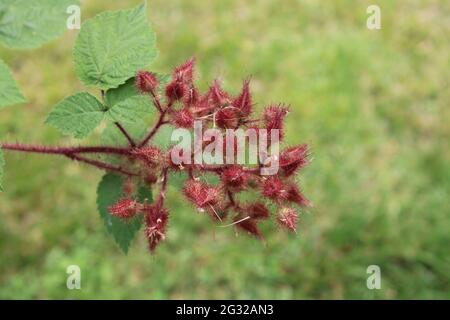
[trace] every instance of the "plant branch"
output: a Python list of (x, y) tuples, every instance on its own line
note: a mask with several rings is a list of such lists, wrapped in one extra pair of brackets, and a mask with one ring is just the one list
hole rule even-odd
[(5, 143), (0, 145), (3, 150), (10, 150), (14, 151), (34, 153), (47, 154), (55, 154), (66, 155), (80, 153), (102, 153), (106, 154), (129, 155), (130, 153), (130, 148), (125, 148), (106, 146), (92, 146), (70, 147), (55, 147), (47, 146), (33, 145), (13, 144)]
[(81, 162), (97, 167), (97, 168), (106, 170), (110, 171), (114, 171), (129, 176), (137, 176), (137, 174), (128, 171), (121, 168), (122, 167), (112, 165), (107, 163), (92, 159), (91, 159), (74, 154), (67, 154), (66, 156), (72, 160), (78, 161)]
[(130, 146), (133, 147), (137, 146), (133, 139), (126, 130), (119, 122), (115, 122), (116, 127), (118, 128), (127, 140), (128, 141)]
[(151, 93), (150, 91), (152, 98), (153, 102), (155, 106), (159, 111), (159, 112), (163, 112), (163, 108), (162, 108), (160, 100), (157, 94), (152, 90), (151, 89)]
[(153, 137), (161, 126), (167, 123), (167, 122), (164, 121), (164, 118), (167, 111), (167, 109), (160, 113), (160, 116), (157, 122), (147, 135), (139, 145), (138, 147), (142, 147), (146, 145)]

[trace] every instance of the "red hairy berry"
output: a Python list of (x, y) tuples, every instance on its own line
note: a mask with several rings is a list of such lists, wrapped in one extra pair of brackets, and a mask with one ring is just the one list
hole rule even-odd
[(182, 82), (178, 81), (176, 79), (170, 83), (166, 86), (165, 92), (166, 96), (171, 103), (175, 101), (183, 99), (184, 96), (187, 91), (186, 85)]
[(271, 176), (263, 182), (262, 187), (262, 195), (276, 201), (284, 201), (288, 198), (288, 193), (286, 187), (280, 179), (274, 176)]
[(192, 83), (193, 77), (193, 70), (195, 63), (195, 59), (196, 58), (192, 57), (179, 66), (175, 68), (175, 69), (173, 73), (173, 78), (184, 83), (188, 84)]
[(235, 190), (241, 190), (245, 187), (248, 177), (248, 173), (240, 166), (234, 165), (223, 170), (221, 177), (222, 182), (228, 187)]
[(216, 79), (210, 87), (208, 94), (208, 96), (212, 103), (217, 107), (221, 107), (229, 103), (230, 101), (229, 95), (224, 91), (221, 87), (220, 81)]
[(125, 198), (126, 199), (121, 199), (115, 204), (109, 207), (108, 208), (109, 213), (114, 216), (123, 219), (129, 219), (134, 217), (138, 211), (139, 207), (139, 206), (136, 200)]
[(184, 103), (186, 107), (195, 106), (198, 102), (200, 98), (198, 90), (194, 87), (193, 86), (187, 90), (184, 96)]
[(221, 109), (216, 112), (215, 117), (216, 124), (219, 128), (228, 129), (226, 128), (232, 129), (236, 128), (238, 126), (239, 122), (239, 117), (234, 109), (226, 107)]
[(287, 189), (287, 194), (288, 192), (287, 199), (288, 201), (293, 202), (301, 206), (311, 206), (311, 205), (310, 201), (305, 198), (296, 185), (292, 184), (293, 185), (289, 185)]
[(263, 113), (263, 117), (266, 125), (268, 129), (281, 129), (283, 126), (283, 122), (285, 117), (288, 113), (289, 112), (289, 108), (282, 105), (273, 105), (266, 107)]
[(283, 124), (285, 118), (289, 111), (289, 108), (282, 105), (272, 105), (267, 107), (266, 107), (263, 113), (263, 117), (265, 125), (265, 127), (268, 131), (267, 133), (270, 138), (271, 134), (271, 129), (279, 129), (279, 135), (280, 139), (284, 137), (283, 129), (284, 125)]
[(145, 71), (139, 71), (136, 76), (136, 86), (138, 90), (142, 93), (154, 93), (159, 83), (159, 82), (157, 78), (153, 73)]
[(153, 252), (161, 241), (165, 240), (166, 234), (166, 229), (168, 221), (168, 212), (165, 208), (160, 208), (157, 204), (146, 209), (145, 216), (145, 233), (149, 246), (150, 251)]
[(175, 111), (171, 113), (171, 121), (173, 125), (179, 128), (192, 128), (194, 123), (194, 118), (189, 109), (185, 108), (183, 108), (183, 109)]
[(246, 232), (249, 234), (254, 236), (260, 239), (264, 239), (259, 229), (258, 228), (256, 220), (255, 220), (251, 218), (243, 218), (240, 216), (238, 216), (234, 218), (235, 226), (236, 228)]
[(195, 205), (199, 208), (203, 209), (208, 208), (217, 204), (220, 200), (220, 192), (219, 188), (207, 185), (201, 182), (197, 181), (191, 179), (191, 180), (186, 181), (183, 191), (188, 200), (189, 200)]
[(285, 150), (281, 153), (279, 163), (282, 173), (286, 176), (290, 176), (296, 173), (297, 170), (302, 168), (309, 163), (308, 156), (308, 145), (304, 144), (303, 145), (292, 147)]
[(297, 223), (298, 219), (298, 215), (295, 209), (291, 208), (281, 208), (277, 214), (277, 220), (280, 225), (290, 231), (292, 231), (296, 232)]
[(243, 83), (243, 85), (242, 90), (239, 96), (235, 98), (232, 102), (233, 107), (240, 111), (241, 118), (242, 117), (247, 117), (251, 114), (252, 108), (252, 100), (249, 87), (250, 80), (246, 79)]
[(148, 167), (152, 168), (156, 167), (161, 164), (162, 160), (163, 160), (161, 150), (153, 146), (149, 146), (137, 149), (136, 149), (132, 151), (132, 155), (136, 158), (144, 162)]
[(244, 212), (253, 219), (265, 219), (269, 218), (270, 214), (269, 209), (263, 204), (258, 202), (249, 205), (245, 207)]

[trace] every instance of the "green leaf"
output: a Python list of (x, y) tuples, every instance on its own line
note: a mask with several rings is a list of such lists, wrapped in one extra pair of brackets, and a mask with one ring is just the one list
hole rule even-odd
[(147, 116), (155, 111), (155, 108), (149, 104), (149, 96), (139, 95), (127, 99), (116, 104), (111, 108), (107, 112), (113, 121), (124, 123), (132, 123), (141, 122)]
[(2, 149), (0, 146), (0, 192), (4, 191), (3, 190), (2, 179), (3, 181), (3, 174), (4, 170), (3, 168), (5, 164), (5, 162)]
[(158, 79), (160, 85), (159, 87), (160, 89), (171, 81), (171, 74), (159, 74), (157, 73), (156, 75)]
[[(128, 79), (125, 83), (116, 88), (110, 89), (106, 92), (105, 97), (105, 103), (108, 108), (111, 108), (117, 104), (135, 96), (139, 96), (140, 94), (137, 89), (135, 83), (135, 77)], [(149, 98), (148, 101), (149, 106), (151, 105), (151, 101)]]
[(82, 138), (86, 136), (99, 125), (104, 116), (104, 112), (102, 104), (92, 95), (86, 92), (82, 92), (66, 98), (56, 105), (47, 118), (46, 122), (60, 130), (63, 134), (72, 135), (77, 138)]
[(20, 91), (15, 82), (7, 65), (0, 59), (0, 109), (8, 105), (12, 105), (25, 102), (26, 100)]
[[(125, 222), (118, 218), (111, 215), (107, 209), (109, 206), (114, 205), (122, 196), (123, 177), (109, 173), (103, 176), (103, 178), (99, 184), (97, 192), (97, 204), (99, 212), (108, 232), (113, 235), (116, 242), (125, 254), (127, 253), (132, 240), (142, 224), (143, 220), (141, 214), (130, 221)], [(144, 201), (146, 198), (150, 203), (152, 200), (151, 189), (140, 187), (138, 193), (138, 197), (139, 201)]]
[(66, 22), (69, 17), (67, 10), (68, 6), (80, 4), (78, 0), (43, 0), (35, 1), (31, 4), (30, 0), (1, 0), (0, 7), (0, 42), (6, 46), (12, 48), (34, 48), (39, 46), (60, 36), (67, 28)]
[[(135, 77), (131, 77), (133, 78), (128, 79), (125, 83), (116, 88), (109, 89), (105, 95), (105, 103), (108, 108), (110, 108), (119, 103), (129, 98), (142, 95), (137, 89), (135, 85), (136, 81)], [(171, 75), (160, 74), (156, 73), (156, 77), (158, 78), (159, 82), (159, 87), (160, 91), (170, 81)], [(154, 107), (152, 101), (148, 97), (147, 102), (149, 106)]]
[(104, 89), (116, 88), (135, 74), (137, 70), (146, 68), (156, 58), (155, 35), (147, 21), (146, 14), (146, 5), (142, 4), (132, 9), (122, 11), (102, 13), (84, 23), (75, 44), (74, 53), (75, 68), (78, 76), (83, 83), (88, 86), (94, 86)]

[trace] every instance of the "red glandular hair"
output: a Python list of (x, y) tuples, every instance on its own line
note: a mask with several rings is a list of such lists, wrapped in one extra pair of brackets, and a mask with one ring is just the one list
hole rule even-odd
[(161, 241), (164, 241), (166, 237), (166, 229), (169, 217), (168, 211), (157, 204), (149, 207), (145, 209), (145, 235), (147, 239), (150, 251), (153, 252)]

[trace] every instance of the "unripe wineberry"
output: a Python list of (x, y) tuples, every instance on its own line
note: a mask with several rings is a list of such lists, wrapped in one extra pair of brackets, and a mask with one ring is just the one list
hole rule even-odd
[(136, 215), (138, 211), (140, 206), (137, 202), (136, 200), (125, 198), (126, 199), (121, 199), (115, 204), (109, 207), (108, 208), (109, 213), (114, 216), (123, 219), (128, 219), (132, 218)]
[(136, 76), (136, 85), (138, 89), (141, 93), (154, 93), (159, 83), (158, 78), (153, 73), (145, 71), (139, 71)]
[(298, 215), (295, 209), (291, 208), (281, 208), (277, 214), (277, 220), (281, 226), (289, 230), (289, 231), (293, 231), (296, 232), (297, 223), (298, 219)]

